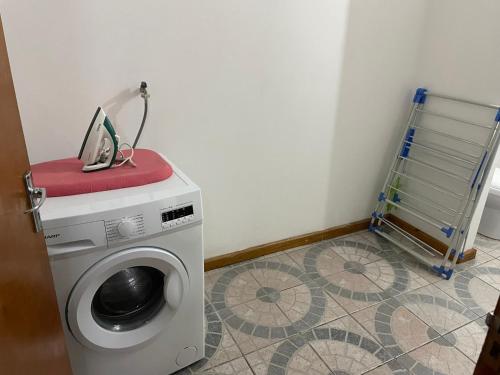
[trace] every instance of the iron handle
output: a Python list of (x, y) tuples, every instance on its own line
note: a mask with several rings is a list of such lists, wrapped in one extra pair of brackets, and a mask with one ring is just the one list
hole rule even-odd
[(34, 206), (30, 209), (26, 210), (25, 213), (30, 213), (39, 210), (42, 205), (43, 205), (45, 201), (47, 196), (45, 188), (40, 188), (37, 187), (33, 188), (28, 188), (28, 192), (33, 198), (37, 198), (39, 200), (38, 201), (35, 206)]

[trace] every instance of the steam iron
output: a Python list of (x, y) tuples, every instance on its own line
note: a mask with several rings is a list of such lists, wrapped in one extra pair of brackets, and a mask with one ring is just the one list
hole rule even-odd
[(79, 153), (78, 158), (84, 162), (82, 172), (90, 172), (109, 168), (114, 164), (119, 147), (118, 143), (119, 141), (114, 129), (110, 121), (101, 107), (98, 107), (85, 136), (84, 140)]

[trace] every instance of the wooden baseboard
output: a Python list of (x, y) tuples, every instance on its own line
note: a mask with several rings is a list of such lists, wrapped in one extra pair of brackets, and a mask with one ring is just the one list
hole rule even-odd
[[(439, 251), (442, 255), (446, 254), (448, 247), (446, 244), (433, 237), (407, 222), (396, 216), (391, 214), (386, 216), (386, 219), (392, 222), (400, 227), (412, 235)], [(476, 249), (472, 248), (465, 251), (463, 259), (459, 259), (456, 263), (462, 263), (475, 258), (476, 254)]]
[(297, 247), (345, 235), (368, 228), (371, 219), (364, 219), (355, 222), (322, 230), (277, 241), (252, 247), (234, 252), (210, 258), (205, 260), (204, 265), (205, 271), (219, 268), (240, 262), (260, 257), (266, 255)]

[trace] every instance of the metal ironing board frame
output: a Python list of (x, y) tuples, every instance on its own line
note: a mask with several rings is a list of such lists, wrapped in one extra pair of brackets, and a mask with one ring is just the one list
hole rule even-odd
[[(442, 277), (449, 279), (458, 260), (462, 258), (472, 216), (477, 206), (479, 195), (491, 168), (500, 140), (500, 106), (432, 92), (422, 87), (416, 90), (408, 120), (373, 212), (369, 230), (381, 236), (429, 266)], [(419, 223), (439, 229), (448, 241), (445, 254), (408, 232), (395, 222), (388, 220), (387, 214), (391, 208), (403, 212), (413, 218)], [(494, 120), (490, 126), (477, 121), (469, 121), (453, 115), (425, 109), (426, 102), (434, 99), (455, 104), (496, 111), (491, 114)], [(454, 135), (440, 129), (432, 129), (421, 124), (420, 120), (422, 116), (438, 117), (461, 125), (475, 127), (477, 132), (484, 131), (488, 132), (484, 143)], [(445, 137), (461, 144), (477, 149), (478, 155), (431, 142), (414, 141), (417, 132), (438, 137)], [(451, 208), (443, 202), (437, 202), (435, 198), (407, 191), (399, 185), (401, 179), (409, 184), (416, 183), (445, 196), (457, 204)], [(436, 175), (445, 177), (454, 181), (454, 186), (448, 186), (408, 172), (407, 167), (412, 164), (420, 167), (422, 171), (431, 171)], [(445, 167), (426, 162), (412, 156), (414, 150), (430, 154), (436, 159), (444, 161), (459, 168), (463, 168), (464, 174), (452, 172)], [(434, 214), (445, 215), (446, 220)], [(457, 186), (462, 187), (457, 192)], [(425, 256), (422, 251), (431, 257)]]

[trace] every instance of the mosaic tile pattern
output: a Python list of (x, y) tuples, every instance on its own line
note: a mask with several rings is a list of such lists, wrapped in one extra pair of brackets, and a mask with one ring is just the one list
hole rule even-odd
[(318, 245), (300, 249), (299, 250), (290, 252), (289, 255), (298, 265), (302, 269), (313, 270), (324, 277), (346, 270), (345, 259), (341, 257), (335, 252), (333, 251), (333, 247), (331, 243), (327, 242)]
[(500, 290), (500, 260), (495, 258), (494, 260), (481, 264), (477, 271), (474, 267), (474, 269), (470, 271), (475, 273), (475, 276), (489, 284), (498, 290)]
[(500, 241), (489, 238), (478, 233), (475, 240), (474, 245), (475, 248), (480, 250), (486, 253), (492, 257), (495, 258), (499, 258), (500, 256)]
[(344, 317), (307, 332), (303, 335), (332, 371), (342, 374), (360, 374), (378, 366), (391, 359), (389, 355), (381, 345), (364, 329), (351, 317)]
[[(385, 363), (389, 358), (384, 349), (363, 329), (349, 317), (344, 317), (334, 322), (291, 337), (281, 342), (247, 355), (248, 362), (256, 374), (360, 374)], [(391, 363), (389, 368), (399, 370), (401, 366)]]
[(457, 349), (452, 346), (449, 342), (441, 336), (434, 341), (398, 358), (398, 361), (410, 370), (412, 374), (419, 375), (436, 374), (465, 375), (472, 375), (474, 368), (474, 363)]
[(291, 253), (291, 257), (302, 264), (307, 276), (323, 287), (327, 292), (349, 312), (355, 311), (381, 301), (395, 295), (426, 285), (427, 281), (405, 267), (403, 263), (398, 260), (398, 254), (385, 244), (374, 243), (373, 239), (366, 235), (354, 235), (353, 241), (349, 238), (326, 242), (320, 245), (301, 250), (297, 254)]
[(384, 239), (366, 230), (346, 237), (301, 247), (206, 273), (205, 278), (207, 303), (205, 309), (206, 357), (178, 374), (326, 374), (346, 375), (363, 374), (375, 375), (402, 374), (471, 374), (486, 334), (484, 315), (493, 308), (500, 293), (500, 242), (478, 237), (480, 253), (477, 261), (461, 265), (450, 280), (444, 280)]
[(483, 316), (488, 312), (493, 310), (500, 294), (499, 291), (476, 276), (484, 275), (489, 273), (488, 268), (478, 267), (455, 274), (450, 280), (443, 280), (435, 284), (439, 288), (452, 297), (459, 301), (478, 316)]
[[(223, 324), (212, 305), (207, 300), (205, 303), (205, 319), (204, 323), (205, 337), (205, 357), (191, 366), (177, 373), (180, 374), (191, 374), (206, 370), (227, 362), (240, 358), (242, 355), (239, 349), (233, 339), (229, 334), (227, 329)], [(231, 372), (227, 372), (226, 373), (231, 374)]]
[(333, 242), (335, 245), (333, 249), (336, 253), (346, 260), (349, 263), (362, 265), (372, 263), (381, 259), (381, 252), (379, 248), (374, 247), (369, 244), (364, 243), (363, 240), (359, 241), (354, 241), (350, 239), (344, 240), (334, 240)]
[(324, 287), (328, 294), (332, 296), (344, 309), (351, 313), (374, 304), (390, 297), (389, 293), (383, 293), (385, 292), (361, 273), (346, 271), (340, 273), (328, 276), (324, 280), (326, 283)]
[(386, 291), (389, 295), (394, 296), (406, 291), (413, 290), (429, 284), (429, 282), (414, 272), (405, 267), (403, 263), (397, 260), (387, 261), (389, 260), (382, 260), (369, 264), (365, 266), (366, 272), (363, 274), (378, 286)]
[(288, 268), (274, 268), (273, 265), (278, 264), (283, 265), (288, 265), (296, 269), (296, 265), (287, 255), (279, 255), (277, 256), (263, 259), (270, 259), (270, 263), (262, 264), (262, 267), (257, 267), (250, 270), (250, 272), (261, 286), (272, 285), (273, 288), (279, 291), (284, 290), (299, 285), (303, 283), (301, 279), (297, 277), (296, 273), (295, 273)]
[(470, 359), (475, 362), (476, 362), (480, 354), (487, 332), (488, 328), (483, 317), (443, 336), (445, 339), (453, 345)]
[[(333, 298), (325, 294), (325, 305), (324, 310), (320, 304), (314, 304), (314, 297), (311, 293), (310, 289), (303, 285), (298, 286), (281, 292), (280, 298), (277, 302), (277, 304), (283, 313), (293, 322), (302, 322), (306, 325), (302, 328), (310, 328), (337, 319), (348, 314)], [(304, 319), (308, 313), (312, 316), (313, 313), (319, 317), (312, 319)], [(295, 326), (300, 330), (299, 323)]]
[[(227, 326), (243, 353), (248, 353), (323, 322), (329, 319), (333, 319), (345, 313), (335, 302), (324, 293), (323, 289), (305, 274), (291, 259), (285, 263), (282, 256), (257, 261), (233, 268), (222, 274), (213, 286), (210, 293), (212, 302)], [(259, 288), (254, 287), (253, 294), (253, 300), (232, 306), (233, 294), (228, 297), (227, 292), (236, 281), (252, 276), (258, 281)]]
[(437, 332), (426, 324), (395, 299), (391, 299), (353, 314), (352, 317), (362, 324), (386, 349), (393, 357), (395, 357), (414, 349), (440, 336)]
[(280, 372), (284, 365), (286, 368), (286, 373), (291, 374), (310, 374), (325, 375), (330, 374), (330, 370), (327, 366), (314, 350), (302, 340), (293, 340), (286, 340), (255, 352), (248, 355), (247, 358), (250, 365), (256, 375), (265, 375), (269, 373), (269, 368), (276, 369), (275, 373)]
[(396, 360), (392, 360), (392, 361), (386, 363), (370, 371), (365, 373), (365, 375), (410, 375), (410, 372), (400, 363)]
[[(434, 272), (430, 266), (422, 262), (404, 251), (400, 249), (395, 245), (391, 243), (387, 243), (388, 241), (384, 239), (385, 242), (381, 242), (382, 247), (388, 248), (392, 248), (392, 251), (398, 252), (397, 259), (403, 264), (406, 269), (410, 270), (429, 282), (433, 283), (441, 280), (441, 276)], [(426, 252), (422, 250), (417, 246), (410, 243), (409, 246), (414, 251), (418, 253), (423, 257), (428, 259), (431, 262), (435, 262), (435, 258)], [(391, 236), (398, 239), (402, 239), (403, 236), (387, 227), (386, 231), (391, 234)], [(403, 242), (408, 243), (404, 239)]]
[(473, 320), (479, 317), (463, 305), (449, 296), (434, 285), (429, 286), (421, 288), (413, 292), (396, 297), (398, 301), (410, 310), (414, 314), (431, 327), (441, 334), (445, 334), (452, 330), (468, 323)]
[(218, 366), (202, 373), (208, 375), (253, 375), (253, 372), (245, 359), (240, 357), (236, 359)]
[(464, 263), (458, 264), (457, 264), (455, 268), (455, 272), (460, 272), (464, 270), (467, 270), (471, 268), (476, 266), (481, 265), (486, 262), (490, 261), (494, 259), (492, 256), (485, 252), (480, 250), (476, 250), (476, 255), (474, 259)]

